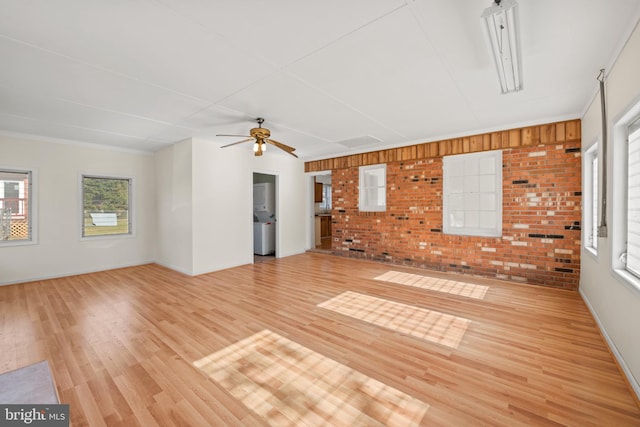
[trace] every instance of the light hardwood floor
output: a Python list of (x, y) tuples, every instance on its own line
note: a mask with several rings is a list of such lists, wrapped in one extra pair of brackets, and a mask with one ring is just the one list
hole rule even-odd
[(149, 265), (17, 285), (0, 287), (0, 373), (45, 359), (49, 360), (62, 402), (70, 404), (72, 426), (151, 426), (158, 425), (204, 426), (247, 425), (401, 425), (448, 426), (503, 425), (640, 426), (640, 409), (620, 373), (583, 301), (575, 292), (429, 272), (314, 253), (309, 253), (190, 278), (156, 265)]

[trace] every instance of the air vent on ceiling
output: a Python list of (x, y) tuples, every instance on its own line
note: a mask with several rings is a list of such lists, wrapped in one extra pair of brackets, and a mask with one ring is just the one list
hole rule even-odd
[(338, 144), (344, 146), (348, 148), (355, 148), (370, 145), (374, 145), (382, 142), (382, 140), (373, 136), (369, 135), (364, 135), (366, 136), (362, 136), (335, 142)]

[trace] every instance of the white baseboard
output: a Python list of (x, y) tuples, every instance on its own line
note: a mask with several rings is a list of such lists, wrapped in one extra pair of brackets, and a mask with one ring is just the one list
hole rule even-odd
[(134, 263), (117, 264), (88, 269), (80, 269), (64, 273), (39, 275), (6, 281), (0, 281), (0, 286), (19, 284), (60, 278), (65, 277), (87, 274), (111, 270), (132, 267), (154, 263), (153, 259)]
[(631, 371), (625, 361), (615, 344), (608, 334), (597, 313), (584, 293), (579, 288), (579, 293), (593, 316), (612, 353), (623, 371), (628, 381), (636, 395), (637, 399), (640, 400), (640, 384)]

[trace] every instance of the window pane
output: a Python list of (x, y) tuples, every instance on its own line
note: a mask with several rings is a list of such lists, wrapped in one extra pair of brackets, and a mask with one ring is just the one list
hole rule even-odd
[(331, 185), (327, 184), (323, 184), (323, 200), (320, 205), (320, 209), (325, 210), (331, 210), (332, 206), (331, 191)]
[(82, 181), (83, 193), (83, 236), (88, 236), (122, 234), (131, 234), (130, 211), (129, 205), (131, 180), (99, 177), (89, 177), (85, 176)]
[(376, 187), (381, 186), (384, 178), (384, 171), (380, 169), (371, 169), (373, 170), (368, 170), (364, 172), (365, 181), (364, 184), (367, 187)]
[(496, 223), (496, 216), (494, 212), (487, 212), (489, 211), (482, 212), (482, 210), (479, 214), (479, 220), (480, 222), (479, 227), (488, 229), (495, 228), (497, 224)]
[(591, 243), (591, 247), (597, 250), (598, 242), (598, 196), (598, 156), (594, 154), (592, 161), (592, 180), (591, 184), (592, 198), (592, 204), (591, 208), (592, 212)]
[[(449, 194), (462, 193), (464, 192), (464, 176), (448, 176), (447, 179), (448, 186), (448, 190)], [(457, 168), (453, 168), (452, 173), (459, 173), (459, 170)]]
[(640, 275), (640, 131), (633, 133), (629, 138), (628, 157), (628, 180), (627, 203), (627, 269), (637, 275)]
[(376, 188), (367, 188), (366, 190), (365, 188), (366, 200), (368, 205), (378, 206), (379, 205), (378, 196), (378, 189)]
[(10, 241), (31, 240), (31, 202), (30, 198), (31, 178), (31, 172), (18, 171), (0, 170), (0, 241)]
[(461, 211), (453, 211), (449, 216), (449, 225), (454, 228), (462, 228), (465, 226), (464, 221), (464, 211), (459, 210)]

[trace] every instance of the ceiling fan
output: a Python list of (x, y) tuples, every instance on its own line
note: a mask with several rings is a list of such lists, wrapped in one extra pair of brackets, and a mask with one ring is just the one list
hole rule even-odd
[(251, 128), (249, 136), (245, 135), (239, 135), (219, 134), (215, 136), (225, 136), (242, 137), (246, 139), (222, 146), (219, 148), (223, 148), (250, 141), (254, 140), (254, 156), (262, 156), (266, 149), (267, 143), (275, 146), (280, 149), (297, 158), (299, 157), (295, 154), (294, 155), (295, 148), (293, 148), (270, 138), (270, 130), (261, 126), (265, 119), (259, 117), (256, 120), (258, 124), (258, 128)]

